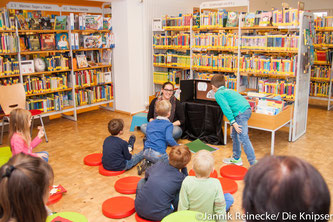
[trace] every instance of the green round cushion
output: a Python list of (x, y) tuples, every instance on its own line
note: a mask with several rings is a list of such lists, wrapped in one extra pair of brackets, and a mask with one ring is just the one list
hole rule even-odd
[(75, 212), (59, 212), (61, 213), (57, 213), (47, 217), (47, 218), (46, 222), (50, 222), (55, 218), (59, 216), (60, 217), (70, 220), (74, 222), (88, 222), (87, 218), (83, 215)]

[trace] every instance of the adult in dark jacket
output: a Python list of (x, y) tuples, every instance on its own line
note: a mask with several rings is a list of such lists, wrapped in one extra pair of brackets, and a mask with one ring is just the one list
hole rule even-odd
[[(168, 100), (171, 104), (172, 105), (171, 112), (169, 119), (173, 124), (173, 136), (175, 140), (179, 139), (181, 136), (183, 132), (185, 123), (185, 115), (181, 104), (179, 100), (174, 97), (174, 85), (170, 82), (165, 82), (162, 87), (161, 92), (161, 96), (152, 100), (149, 106), (149, 111), (147, 117), (147, 119), (149, 122), (155, 119), (157, 116), (155, 109), (155, 105), (157, 101), (164, 100)], [(142, 124), (140, 128), (143, 133), (146, 134), (147, 124)]]

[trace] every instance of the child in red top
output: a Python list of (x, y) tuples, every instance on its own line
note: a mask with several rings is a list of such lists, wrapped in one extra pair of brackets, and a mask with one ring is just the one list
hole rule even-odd
[(32, 149), (42, 142), (41, 138), (45, 135), (42, 127), (39, 127), (39, 131), (37, 137), (31, 141), (30, 131), (31, 121), (31, 113), (27, 110), (22, 109), (18, 108), (11, 111), (10, 115), (9, 136), (10, 145), (13, 156), (19, 153), (23, 153), (28, 154), (32, 156), (39, 157), (48, 162), (48, 154), (46, 151), (34, 153), (33, 154)]

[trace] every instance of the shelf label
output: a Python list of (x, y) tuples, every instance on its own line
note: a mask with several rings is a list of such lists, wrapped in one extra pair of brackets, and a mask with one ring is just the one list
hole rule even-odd
[(7, 8), (9, 9), (26, 10), (31, 10), (48, 11), (60, 11), (60, 7), (58, 5), (44, 4), (30, 3), (14, 2), (10, 2), (7, 4)]
[(90, 13), (102, 13), (102, 8), (97, 7), (93, 7), (77, 6), (64, 5), (61, 7), (61, 11), (66, 12), (81, 12), (85, 13), (83, 12)]
[(248, 6), (249, 8), (249, 0), (225, 0), (223, 1), (219, 1), (203, 2), (200, 6), (201, 9), (209, 9), (218, 8), (235, 7)]

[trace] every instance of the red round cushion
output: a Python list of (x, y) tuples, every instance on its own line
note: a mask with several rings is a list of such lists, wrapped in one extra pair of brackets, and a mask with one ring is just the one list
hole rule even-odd
[(39, 115), (43, 112), (39, 110), (29, 110), (32, 116)]
[(135, 217), (136, 221), (139, 222), (160, 222), (158, 221), (152, 221), (141, 218), (136, 212)]
[(48, 200), (47, 205), (51, 205), (56, 203), (61, 199), (63, 195), (62, 193), (57, 193), (59, 194), (50, 195)]
[(218, 178), (220, 182), (224, 193), (228, 193), (232, 194), (236, 192), (238, 190), (238, 186), (237, 184), (234, 180), (227, 178), (220, 178), (222, 177)]
[[(218, 176), (217, 172), (214, 168), (214, 170), (210, 175), (210, 177), (215, 178), (219, 177)], [(189, 172), (189, 176), (195, 176), (195, 173), (193, 169), (192, 168)]]
[(114, 176), (122, 174), (126, 171), (125, 170), (121, 171), (109, 171), (105, 169), (104, 169), (103, 165), (100, 165), (99, 168), (99, 172), (101, 175), (108, 176)]
[(136, 192), (137, 185), (140, 179), (142, 179), (141, 177), (135, 176), (131, 176), (123, 178), (122, 178), (116, 181), (115, 186), (115, 190), (120, 193), (125, 194), (135, 194)]
[(88, 155), (84, 158), (84, 164), (88, 165), (89, 166), (97, 166), (101, 164), (102, 164), (102, 155), (104, 154), (100, 153), (96, 153)]
[(134, 199), (133, 199), (129, 197), (121, 196), (117, 196), (119, 197), (113, 197), (103, 202), (102, 207), (102, 213), (107, 217), (115, 219), (119, 219), (127, 217), (131, 215), (135, 212)]
[(234, 165), (225, 165), (227, 166), (223, 166), (220, 170), (220, 173), (222, 177), (231, 178), (229, 179), (238, 180), (242, 180), (246, 174), (247, 173), (247, 169), (245, 167)]

